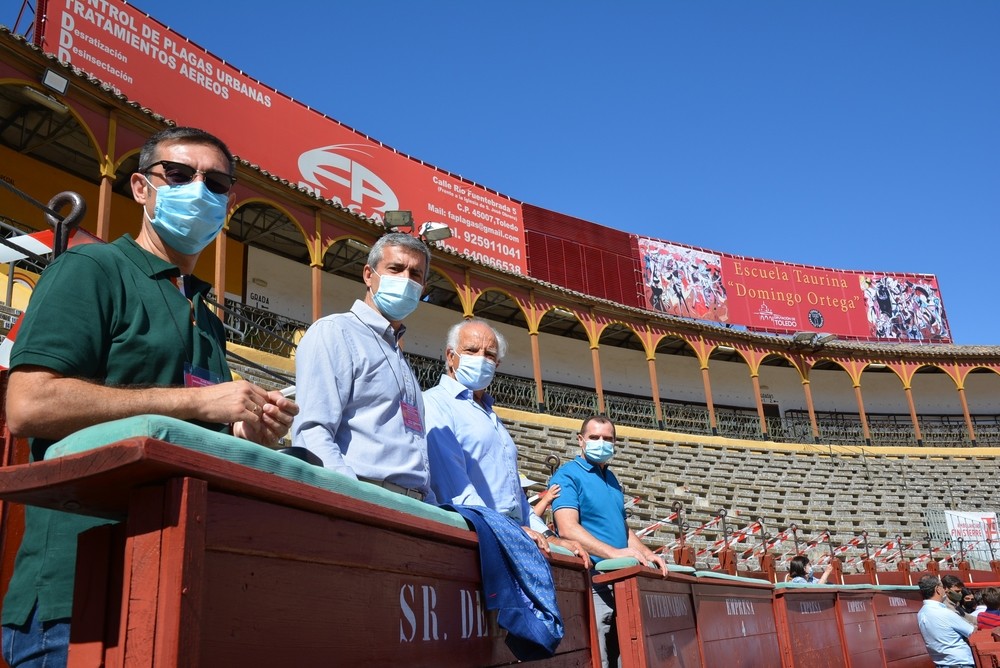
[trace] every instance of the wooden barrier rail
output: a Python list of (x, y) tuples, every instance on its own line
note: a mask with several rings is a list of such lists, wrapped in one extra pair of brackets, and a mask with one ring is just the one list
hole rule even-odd
[(1000, 643), (992, 635), (991, 630), (978, 630), (971, 635), (970, 640), (977, 668), (1000, 668)]
[[(327, 490), (146, 437), (125, 440), (95, 450), (28, 465), (0, 467), (0, 499), (111, 518), (121, 523), (97, 528), (81, 536), (69, 665), (205, 666), (230, 665), (500, 666), (515, 663), (492, 613), (484, 612), (476, 535), (470, 531), (384, 505)], [(637, 565), (593, 577), (615, 587), (622, 666), (830, 667), (932, 666), (915, 621), (921, 606), (919, 591), (913, 586), (796, 586), (672, 567), (669, 577)], [(580, 560), (555, 554), (550, 561), (566, 632), (555, 656), (537, 665), (599, 667), (589, 574)], [(1000, 642), (980, 632), (973, 643), (978, 665), (1000, 667)]]
[[(122, 523), (97, 528), (81, 536), (69, 665), (242, 666), (307, 665), (421, 666), (499, 666), (516, 662), (482, 599), (477, 540), (473, 532), (297, 482), (156, 440), (145, 438), (127, 440), (78, 455), (0, 469), (0, 499), (120, 519)], [(594, 666), (590, 577), (579, 559), (552, 555), (551, 564), (566, 633), (554, 657), (539, 666)]]
[(659, 572), (636, 565), (631, 567), (595, 576), (595, 583), (611, 585), (614, 590), (617, 612), (617, 626), (623, 668), (630, 666), (667, 666), (672, 665), (695, 667), (703, 665), (698, 641), (695, 612), (691, 588), (696, 579), (692, 576), (672, 572), (668, 579), (661, 578)]
[[(933, 668), (916, 621), (922, 603), (919, 590), (910, 586), (844, 586), (774, 585), (758, 580), (700, 572), (673, 572), (665, 579), (658, 571), (636, 565), (597, 575), (593, 581), (613, 585), (618, 609), (618, 632), (623, 668), (698, 666), (810, 668), (840, 667), (863, 668), (896, 667)], [(996, 656), (1000, 661), (1000, 643), (996, 644)]]
[(775, 602), (774, 611), (781, 641), (782, 665), (839, 668), (846, 668), (849, 664), (843, 626), (839, 621), (837, 607), (837, 590), (825, 587), (777, 587), (774, 592)]

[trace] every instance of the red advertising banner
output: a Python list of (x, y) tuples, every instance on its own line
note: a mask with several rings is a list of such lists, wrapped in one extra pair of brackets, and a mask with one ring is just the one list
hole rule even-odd
[(839, 270), (728, 255), (644, 237), (636, 237), (643, 275), (642, 288), (648, 309), (673, 315), (742, 326), (752, 330), (781, 333), (820, 332), (861, 340), (951, 343), (951, 338), (936, 278), (931, 275), (895, 274)]
[(386, 210), (412, 210), (416, 224), (441, 221), (451, 228), (453, 237), (440, 243), (485, 263), (516, 273), (527, 273), (525, 239), (520, 203), (406, 156), (258, 82), (122, 0), (54, 0), (48, 3), (42, 48), (106, 82), (131, 99), (183, 125), (197, 126), (220, 136), (242, 158), (365, 216), (380, 220)]

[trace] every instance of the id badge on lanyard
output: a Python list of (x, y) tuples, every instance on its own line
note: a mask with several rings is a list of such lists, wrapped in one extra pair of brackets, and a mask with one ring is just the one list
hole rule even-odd
[(400, 403), (404, 424), (406, 428), (419, 434), (423, 434), (422, 421), (418, 407), (405, 401), (405, 399), (401, 399)]
[(184, 367), (184, 385), (189, 388), (194, 387), (201, 387), (219, 384), (222, 380), (221, 376), (201, 367), (196, 366), (189, 362), (185, 362)]

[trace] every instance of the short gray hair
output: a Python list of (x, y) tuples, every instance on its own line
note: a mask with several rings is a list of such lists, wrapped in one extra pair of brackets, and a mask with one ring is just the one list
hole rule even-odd
[(406, 233), (394, 232), (386, 234), (378, 239), (372, 247), (368, 255), (367, 264), (374, 270), (382, 260), (385, 247), (390, 246), (404, 248), (422, 254), (425, 258), (425, 270), (424, 281), (426, 281), (430, 274), (431, 256), (429, 248), (421, 240)]
[(490, 330), (497, 340), (497, 362), (501, 361), (505, 357), (508, 348), (506, 339), (500, 332), (486, 321), (480, 318), (472, 318), (458, 322), (449, 329), (446, 341), (446, 349), (450, 348), (457, 353), (458, 349), (460, 333), (463, 328), (472, 324), (480, 324), (486, 326)]

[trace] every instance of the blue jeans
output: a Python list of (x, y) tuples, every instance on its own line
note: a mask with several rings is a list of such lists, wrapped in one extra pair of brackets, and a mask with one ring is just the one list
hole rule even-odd
[(617, 630), (615, 605), (613, 591), (610, 585), (593, 585), (593, 599), (601, 660), (603, 668), (616, 668), (621, 666), (620, 653)]
[(24, 625), (5, 625), (2, 629), (2, 646), (3, 656), (11, 668), (65, 668), (68, 658), (70, 619), (59, 619), (42, 622), (36, 620), (37, 605)]

